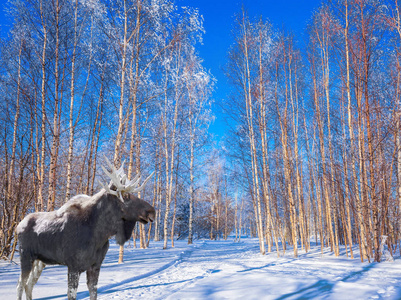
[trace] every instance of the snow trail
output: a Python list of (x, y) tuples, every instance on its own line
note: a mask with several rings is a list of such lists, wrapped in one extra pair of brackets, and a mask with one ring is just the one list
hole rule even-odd
[[(183, 259), (187, 258), (193, 253), (193, 248), (191, 248), (181, 252), (177, 258), (167, 263), (156, 269), (143, 274), (125, 279), (119, 282), (102, 286), (98, 288), (98, 294), (104, 294), (111, 293), (116, 290), (119, 291), (121, 286), (128, 285), (132, 287), (138, 281), (156, 275), (156, 274), (164, 271), (172, 266), (176, 266), (183, 261)], [(79, 296), (80, 299), (85, 297), (89, 297), (89, 292), (82, 292)], [(126, 289), (128, 287), (122, 287)], [(102, 297), (97, 297), (100, 298)]]

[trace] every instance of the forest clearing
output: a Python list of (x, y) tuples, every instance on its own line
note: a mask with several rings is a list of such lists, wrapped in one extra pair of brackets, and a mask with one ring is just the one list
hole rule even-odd
[[(259, 278), (246, 275), (248, 269), (263, 273), (266, 286), (273, 289), (266, 299), (296, 299), (300, 297), (343, 297), (354, 292), (363, 299), (400, 298), (399, 262), (401, 247), (401, 8), (397, 0), (345, 0), (323, 1), (307, 16), (300, 35), (272, 24), (268, 16), (250, 15), (244, 5), (231, 16), (231, 37), (226, 36), (225, 61), (220, 61), (225, 83), (216, 79), (201, 55), (203, 39), (207, 37), (207, 12), (177, 0), (10, 0), (2, 4), (7, 19), (1, 25), (0, 67), (0, 237), (1, 281), (16, 280), (18, 253), (17, 226), (28, 213), (55, 211), (73, 197), (82, 194), (91, 196), (101, 191), (108, 179), (102, 169), (108, 159), (117, 168), (125, 164), (127, 182), (140, 174), (149, 181), (144, 189), (134, 194), (156, 208), (153, 223), (139, 224), (133, 229), (131, 243), (137, 243), (138, 250), (113, 246), (106, 258), (105, 278), (111, 279), (112, 269), (122, 276), (115, 286), (102, 279), (103, 292), (123, 297), (124, 291), (114, 291), (127, 284), (127, 292), (137, 296), (146, 290), (160, 298), (169, 298), (174, 293), (186, 299), (187, 284), (198, 291), (216, 298), (230, 297), (236, 283), (227, 278), (246, 279), (239, 293), (246, 293), (246, 286)], [(138, 251), (141, 258), (137, 263), (141, 274), (124, 277), (123, 267), (114, 266), (114, 260), (128, 267)], [(162, 248), (168, 257), (147, 270), (147, 255), (164, 256)], [(285, 288), (270, 276), (289, 273), (290, 280)], [(215, 122), (225, 123), (223, 136), (214, 134), (211, 129)], [(232, 290), (220, 291), (212, 282), (221, 278)], [(195, 266), (198, 255), (213, 264), (208, 269), (201, 260), (199, 270)], [(155, 279), (158, 275), (175, 278), (176, 283)], [(249, 237), (242, 243), (228, 242), (242, 235)], [(58, 279), (60, 267), (50, 267), (51, 271)], [(227, 259), (228, 272), (218, 264)], [(174, 267), (181, 277), (169, 275)], [(167, 295), (157, 290), (162, 286), (168, 289)], [(226, 95), (215, 91), (224, 86)], [(188, 263), (188, 273), (180, 269)], [(141, 281), (153, 280), (149, 287)], [(220, 254), (213, 259), (213, 250)]]

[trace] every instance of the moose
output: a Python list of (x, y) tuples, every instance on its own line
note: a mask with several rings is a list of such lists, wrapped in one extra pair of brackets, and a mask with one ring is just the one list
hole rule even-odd
[(102, 166), (104, 172), (111, 180), (109, 185), (100, 183), (103, 188), (94, 196), (78, 195), (68, 201), (56, 211), (31, 213), (22, 220), (17, 227), (21, 267), (21, 273), (17, 287), (17, 299), (21, 299), (25, 289), (26, 299), (32, 299), (32, 291), (46, 264), (56, 264), (68, 266), (68, 299), (76, 299), (80, 274), (86, 270), (87, 284), (91, 300), (97, 299), (97, 284), (101, 265), (109, 248), (109, 238), (115, 236), (116, 242), (121, 245), (128, 241), (137, 221), (145, 224), (154, 220), (155, 216), (155, 210), (151, 205), (132, 194), (142, 190), (153, 174), (144, 180), (143, 184), (139, 185), (141, 178), (140, 173), (130, 182), (123, 170), (123, 164), (118, 170), (105, 158), (106, 162), (112, 171), (108, 172), (106, 168)]

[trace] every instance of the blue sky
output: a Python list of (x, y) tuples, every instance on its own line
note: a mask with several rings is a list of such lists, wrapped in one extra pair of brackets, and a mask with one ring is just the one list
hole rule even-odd
[(5, 32), (5, 28), (4, 27), (6, 20), (4, 9), (5, 9), (5, 4), (8, 2), (5, 0), (0, 0), (0, 33), (2, 36)]
[[(293, 32), (302, 41), (307, 22), (311, 19), (314, 10), (319, 7), (321, 0), (312, 0), (308, 1), (294, 0), (176, 0), (177, 5), (184, 6), (197, 7), (200, 13), (204, 18), (204, 27), (206, 32), (203, 37), (203, 45), (198, 46), (199, 54), (204, 61), (205, 68), (208, 69), (217, 80), (213, 96), (215, 103), (213, 107), (216, 119), (210, 130), (215, 136), (215, 140), (219, 140), (223, 136), (226, 129), (222, 114), (220, 113), (218, 104), (229, 95), (229, 87), (222, 68), (226, 63), (228, 49), (232, 43), (232, 29), (235, 15), (241, 11), (242, 4), (246, 8), (251, 19), (261, 17), (267, 19), (273, 24), (274, 28), (279, 29), (284, 28)], [(0, 0), (0, 26), (1, 34), (5, 34), (8, 30), (3, 27), (5, 22), (4, 7), (6, 0)]]
[(213, 108), (216, 116), (216, 120), (209, 130), (215, 135), (215, 140), (219, 140), (223, 136), (226, 129), (222, 114), (219, 112), (219, 108), (217, 104), (227, 97), (230, 89), (222, 69), (226, 62), (228, 49), (232, 43), (232, 29), (234, 21), (234, 16), (240, 12), (243, 4), (251, 19), (262, 17), (269, 20), (275, 29), (284, 29), (292, 31), (299, 40), (303, 39), (307, 23), (311, 18), (314, 10), (319, 7), (321, 0), (302, 1), (300, 0), (178, 0), (177, 4), (184, 6), (197, 7), (204, 18), (204, 23), (205, 33), (203, 37), (203, 44), (198, 47), (199, 55), (203, 58), (205, 68), (209, 70), (217, 80), (216, 87), (213, 96), (215, 103)]

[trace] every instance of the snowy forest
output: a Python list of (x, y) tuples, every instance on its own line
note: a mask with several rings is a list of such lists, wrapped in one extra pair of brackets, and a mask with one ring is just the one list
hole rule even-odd
[[(351, 259), (357, 251), (361, 261), (380, 262), (384, 242), (390, 256), (401, 253), (401, 19), (397, 0), (336, 0), (325, 2), (313, 13), (302, 40), (290, 32), (276, 28), (263, 16), (249, 16), (245, 8), (236, 14), (233, 24), (233, 43), (228, 51), (224, 69), (232, 91), (225, 99), (213, 99), (212, 95), (219, 83), (205, 67), (197, 49), (204, 34), (203, 19), (197, 8), (179, 5), (172, 0), (9, 0), (5, 7), (10, 23), (9, 32), (0, 39), (0, 258), (12, 259), (17, 248), (16, 225), (30, 212), (55, 210), (75, 195), (96, 193), (107, 179), (101, 168), (107, 158), (118, 168), (124, 161), (128, 177), (154, 175), (139, 197), (156, 207), (156, 217), (153, 224), (139, 225), (133, 232), (133, 244), (145, 249), (151, 241), (163, 241), (163, 249), (174, 247), (174, 241), (185, 239), (190, 244), (196, 239), (227, 239), (230, 234), (238, 241), (244, 235), (258, 237), (260, 253), (275, 252), (280, 256), (290, 249), (296, 258), (300, 250), (308, 252), (312, 243), (331, 250), (338, 257), (341, 245), (345, 245), (346, 253)], [(223, 118), (229, 129), (219, 142), (208, 129), (215, 118)]]

